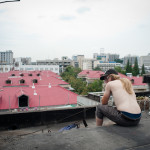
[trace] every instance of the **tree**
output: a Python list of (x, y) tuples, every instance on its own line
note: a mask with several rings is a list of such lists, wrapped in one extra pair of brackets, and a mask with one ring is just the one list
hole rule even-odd
[(116, 66), (114, 69), (118, 72), (124, 74), (126, 74), (126, 71), (121, 68), (120, 66)]
[(61, 75), (63, 77), (68, 76), (66, 75), (77, 77), (78, 73), (82, 72), (81, 71), (81, 69), (80, 68), (76, 68), (72, 66), (68, 66), (65, 70)]
[(102, 85), (103, 81), (99, 80), (97, 80), (87, 86), (87, 85), (86, 81), (82, 81), (82, 79), (78, 79), (77, 76), (80, 71), (81, 73), (81, 69), (72, 67), (73, 66), (68, 66), (65, 71), (61, 74), (61, 76), (63, 79), (64, 80), (70, 84), (75, 90), (74, 92), (78, 94), (87, 95), (89, 91), (90, 92), (95, 92), (102, 91)]
[(102, 85), (103, 81), (99, 80), (96, 80), (92, 83), (91, 83), (87, 86), (88, 92), (97, 92), (102, 91)]
[(122, 65), (123, 61), (122, 59), (115, 59), (116, 64), (117, 63), (121, 63)]
[(93, 69), (93, 70), (97, 71), (101, 71), (101, 68), (98, 66)]
[(129, 62), (129, 58), (126, 66), (126, 73), (132, 73), (132, 67), (130, 63)]
[(142, 68), (141, 75), (145, 74), (145, 67), (143, 63)]
[(133, 76), (135, 76), (139, 75), (139, 70), (137, 58), (136, 56), (134, 66), (132, 72)]

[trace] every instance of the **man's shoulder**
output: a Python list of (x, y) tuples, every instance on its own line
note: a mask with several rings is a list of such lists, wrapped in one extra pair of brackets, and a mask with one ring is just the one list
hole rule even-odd
[(120, 85), (121, 81), (119, 80), (116, 80), (108, 82), (108, 86), (119, 85)]

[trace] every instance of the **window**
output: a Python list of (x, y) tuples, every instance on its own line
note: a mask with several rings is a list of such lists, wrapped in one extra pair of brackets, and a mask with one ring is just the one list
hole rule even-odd
[(26, 80), (22, 79), (20, 80), (20, 84), (22, 84), (26, 82), (24, 81)]
[(6, 84), (11, 84), (11, 80), (9, 78), (7, 81), (6, 79)]
[(32, 82), (34, 83), (38, 83), (38, 80), (37, 79), (33, 79)]
[(32, 74), (29, 74), (29, 76), (32, 76)]
[(134, 79), (132, 79), (130, 80), (133, 85), (134, 83)]
[(20, 76), (24, 76), (24, 74), (20, 74)]
[(15, 74), (10, 75), (13, 76), (15, 76)]
[(40, 76), (39, 72), (37, 75), (38, 76)]

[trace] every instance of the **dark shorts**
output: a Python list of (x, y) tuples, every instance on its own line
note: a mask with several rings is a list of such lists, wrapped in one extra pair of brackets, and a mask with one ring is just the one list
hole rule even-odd
[(104, 116), (108, 118), (117, 124), (123, 126), (135, 126), (140, 122), (140, 118), (136, 119), (133, 120), (125, 117), (124, 116), (121, 112), (116, 109), (116, 107), (111, 107), (107, 105), (103, 105), (99, 104), (96, 109), (96, 115), (99, 119), (103, 119)]

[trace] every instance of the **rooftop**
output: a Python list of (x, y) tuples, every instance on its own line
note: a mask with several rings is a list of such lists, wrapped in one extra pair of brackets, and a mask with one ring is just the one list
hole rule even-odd
[(60, 132), (60, 129), (72, 123), (72, 122), (61, 123), (57, 124), (51, 124), (47, 126), (41, 126), (21, 129), (4, 131), (0, 131), (0, 149), (10, 150), (11, 149), (20, 150), (18, 149), (24, 150), (28, 149), (35, 150), (33, 149), (46, 150), (56, 150), (60, 149), (71, 150), (69, 149), (76, 150), (80, 149), (87, 150), (97, 149), (106, 150), (150, 150), (150, 134), (149, 130), (150, 124), (150, 117), (147, 112), (142, 112), (142, 118), (139, 125), (135, 127), (124, 127), (118, 126), (107, 120), (104, 121), (105, 125), (101, 127), (96, 127), (95, 123), (95, 119), (87, 119), (86, 121), (88, 125), (86, 128), (81, 122), (80, 128), (73, 128), (69, 130), (65, 130)]

